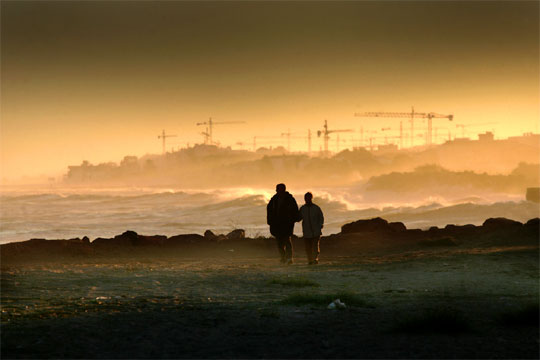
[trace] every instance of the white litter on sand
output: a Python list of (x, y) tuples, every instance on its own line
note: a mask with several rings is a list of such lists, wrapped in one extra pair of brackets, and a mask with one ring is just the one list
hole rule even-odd
[(327, 308), (333, 310), (339, 308), (343, 309), (346, 308), (346, 304), (340, 301), (342, 300), (339, 299), (337, 299), (335, 300), (329, 304)]

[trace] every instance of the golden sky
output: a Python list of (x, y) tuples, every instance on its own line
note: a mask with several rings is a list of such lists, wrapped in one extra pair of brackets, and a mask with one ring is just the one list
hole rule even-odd
[[(157, 135), (163, 130), (179, 136), (170, 140), (171, 147), (202, 142), (200, 122), (211, 116), (217, 121), (243, 121), (247, 124), (215, 126), (214, 135), (222, 144), (238, 147), (237, 142), (252, 143), (253, 136), (278, 136), (289, 129), (298, 136), (320, 129), (327, 118), (331, 128), (378, 130), (384, 125), (397, 131), (399, 121), (354, 118), (355, 111), (409, 111), (412, 105), (418, 111), (454, 114), (456, 124), (491, 124), (469, 128), (469, 135), (493, 129), (498, 138), (539, 130), (539, 1), (452, 1), (264, 2), (197, 2), (1, 1), (1, 106), (0, 141), (2, 178), (64, 173), (68, 164), (79, 164), (85, 159), (92, 162), (119, 161), (123, 156), (162, 152)], [(440, 133), (457, 127), (445, 120), (436, 120)], [(292, 144), (293, 149), (306, 150), (306, 141), (298, 138)], [(321, 141), (314, 139), (313, 148), (318, 149)], [(359, 133), (341, 136), (359, 138)], [(424, 124), (417, 122), (420, 133)]]

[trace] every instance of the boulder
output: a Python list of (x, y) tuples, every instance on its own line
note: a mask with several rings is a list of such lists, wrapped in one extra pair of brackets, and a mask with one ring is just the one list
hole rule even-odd
[(138, 235), (136, 232), (128, 230), (120, 235), (117, 235), (113, 238), (99, 238), (95, 239), (92, 243), (93, 246), (100, 247), (106, 246), (107, 247), (120, 247), (143, 246), (160, 246), (164, 244), (167, 238), (166, 236), (160, 235), (148, 236), (142, 235)]
[(401, 222), (390, 222), (388, 225), (389, 228), (394, 232), (402, 232), (407, 230), (406, 226)]
[(540, 238), (540, 218), (534, 218), (529, 220), (525, 223), (523, 227), (525, 231), (538, 239)]
[(527, 221), (524, 226), (529, 227), (536, 228), (540, 228), (540, 218), (534, 218)]
[(101, 247), (119, 247), (134, 246), (138, 239), (138, 235), (136, 232), (128, 230), (120, 235), (117, 235), (113, 238), (97, 238), (92, 242), (92, 246)]
[(215, 240), (217, 242), (222, 242), (226, 240), (227, 240), (227, 236), (223, 234), (219, 234), (219, 236), (218, 234)]
[(343, 225), (341, 229), (342, 234), (352, 233), (371, 232), (393, 232), (402, 231), (406, 230), (405, 226), (401, 223), (391, 223), (394, 225), (390, 225), (385, 219), (379, 217), (371, 219), (365, 220), (360, 220), (350, 223)]
[(500, 230), (515, 229), (519, 228), (523, 226), (524, 225), (520, 222), (505, 218), (499, 217), (501, 218), (490, 218), (485, 221), (482, 226), (484, 229), (491, 230)]
[(176, 246), (191, 245), (196, 244), (207, 243), (209, 239), (198, 234), (181, 234), (183, 235), (178, 235), (167, 238), (164, 242), (164, 246)]
[(206, 230), (204, 234), (204, 239), (211, 242), (221, 242), (225, 240), (227, 240), (227, 236), (222, 234), (217, 235), (210, 230)]
[(75, 239), (61, 240), (31, 239), (27, 241), (18, 242), (1, 245), (1, 252), (3, 257), (34, 256), (45, 258), (47, 256), (72, 256), (87, 255), (93, 252), (89, 242), (79, 238), (73, 238)]
[(135, 246), (160, 246), (164, 245), (164, 244), (167, 239), (167, 237), (163, 235), (158, 235), (148, 236), (138, 235), (137, 239), (133, 242), (134, 247)]
[(441, 234), (442, 235), (457, 236), (473, 234), (477, 233), (478, 227), (472, 224), (460, 225), (449, 224), (445, 226), (445, 228), (440, 231), (433, 231), (433, 233)]
[(241, 229), (235, 229), (226, 235), (226, 238), (230, 240), (240, 240), (245, 239), (245, 230)]

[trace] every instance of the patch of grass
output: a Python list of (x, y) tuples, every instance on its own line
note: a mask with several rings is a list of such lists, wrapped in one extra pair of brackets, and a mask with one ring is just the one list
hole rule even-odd
[(362, 298), (358, 295), (354, 293), (348, 292), (338, 292), (340, 293), (324, 294), (319, 294), (299, 293), (290, 295), (281, 301), (281, 304), (288, 305), (299, 306), (311, 304), (312, 305), (322, 306), (326, 306), (330, 304), (333, 300), (339, 299), (348, 306), (367, 307), (372, 307)]
[(499, 321), (502, 325), (512, 327), (538, 327), (539, 325), (540, 312), (539, 309), (539, 304), (529, 304), (517, 310), (512, 311), (503, 313), (499, 317)]
[(284, 286), (293, 287), (318, 287), (321, 285), (319, 284), (306, 278), (296, 277), (298, 278), (282, 277), (280, 278), (275, 278), (271, 279), (268, 283), (272, 285), (276, 284)]
[(260, 317), (269, 318), (280, 318), (280, 315), (277, 309), (270, 309), (267, 308), (263, 309), (258, 309), (257, 311), (260, 316)]
[(454, 309), (448, 308), (440, 308), (438, 309), (433, 309), (410, 315), (398, 321), (393, 330), (397, 332), (414, 333), (430, 333), (453, 334), (466, 332), (471, 330), (470, 324), (460, 312)]

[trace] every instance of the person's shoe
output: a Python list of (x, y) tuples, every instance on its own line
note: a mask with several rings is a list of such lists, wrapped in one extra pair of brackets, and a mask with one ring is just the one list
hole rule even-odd
[(287, 265), (291, 265), (294, 264), (294, 261), (291, 259), (290, 258), (287, 262)]
[(312, 265), (315, 263), (313, 261), (309, 261), (308, 264), (308, 265)]
[(315, 260), (311, 262), (312, 265), (316, 265), (320, 262), (317, 260)]

